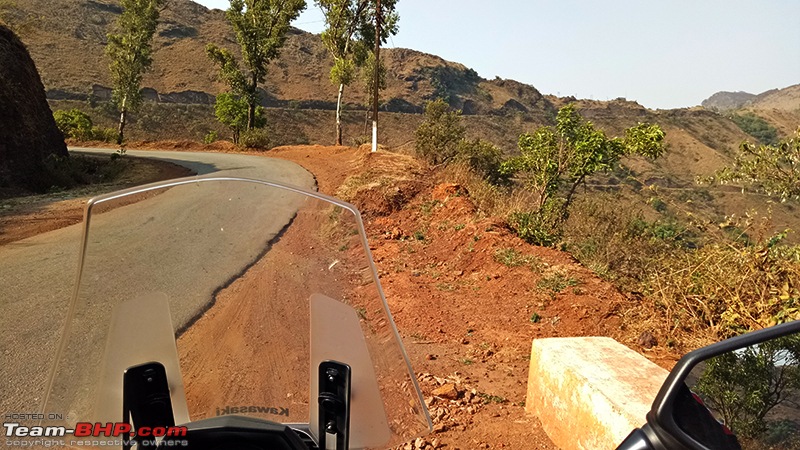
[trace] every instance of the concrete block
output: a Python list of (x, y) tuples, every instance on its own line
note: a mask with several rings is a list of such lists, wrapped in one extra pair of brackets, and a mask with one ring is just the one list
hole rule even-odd
[(627, 347), (610, 338), (602, 337), (580, 337), (576, 338), (551, 338), (534, 340), (532, 346), (526, 405), (526, 412), (538, 416), (543, 428), (555, 445), (564, 450), (581, 449), (614, 449), (635, 428), (644, 424), (652, 403), (668, 372)]

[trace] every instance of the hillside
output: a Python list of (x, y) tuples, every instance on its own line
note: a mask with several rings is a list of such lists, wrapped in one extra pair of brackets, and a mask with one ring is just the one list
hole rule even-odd
[[(415, 50), (386, 48), (382, 53), (388, 67), (387, 88), (382, 94), (385, 111), (416, 114), (421, 112), (426, 101), (442, 95), (467, 116), (488, 116), (479, 130), (480, 135), (486, 134), (508, 151), (513, 151), (518, 133), (550, 122), (557, 108), (572, 100), (542, 95), (535, 87), (511, 80), (481, 78), (476, 72), (460, 64)], [(7, 15), (11, 21), (27, 24), (23, 38), (40, 70), (50, 100), (107, 100), (110, 95), (107, 63), (104, 53), (107, 32), (111, 31), (121, 9), (114, 0), (27, 0), (16, 4)], [(145, 95), (149, 100), (171, 104), (211, 104), (225, 86), (217, 80), (217, 71), (207, 60), (204, 49), (206, 44), (213, 43), (238, 52), (238, 46), (222, 11), (208, 9), (189, 0), (171, 0), (163, 12), (154, 42), (154, 69), (144, 79)], [(332, 62), (318, 36), (293, 29), (278, 60), (271, 65), (262, 95), (264, 106), (317, 110), (331, 110), (335, 108), (336, 90), (327, 77)], [(756, 96), (744, 93), (717, 93), (715, 97), (736, 98), (724, 104), (738, 106), (747, 101), (762, 109), (782, 111), (773, 115), (782, 130), (791, 130), (797, 113), (800, 85)], [(611, 102), (582, 102), (588, 116), (626, 117), (643, 120), (654, 115), (636, 103), (619, 99)], [(366, 99), (363, 88), (356, 82), (344, 92), (349, 111), (362, 109)], [(711, 151), (724, 153), (738, 145), (741, 136), (735, 134), (712, 138), (729, 144), (711, 145)], [(679, 114), (689, 122), (678, 127), (699, 129), (693, 122), (704, 122), (706, 115)], [(707, 145), (709, 139), (692, 132), (695, 138)], [(203, 137), (192, 132), (191, 139)]]
[(744, 114), (751, 113), (764, 119), (772, 125), (784, 136), (791, 135), (800, 125), (800, 83), (781, 89), (772, 89), (757, 95), (740, 92), (733, 93), (727, 92), (718, 92), (702, 102), (703, 107), (725, 114)]
[(700, 104), (705, 108), (718, 111), (724, 111), (744, 109), (761, 110), (778, 110), (790, 112), (797, 112), (800, 108), (800, 84), (796, 84), (782, 89), (772, 89), (757, 95), (744, 92), (717, 92)]
[(757, 95), (741, 91), (733, 92), (721, 91), (714, 94), (701, 102), (701, 106), (708, 109), (722, 111), (739, 109), (756, 98)]
[(780, 89), (774, 89), (760, 94), (749, 104), (744, 107), (745, 110), (750, 111), (766, 120), (775, 126), (782, 135), (786, 136), (792, 133), (800, 127), (800, 84)]
[[(10, 11), (12, 20), (34, 22), (23, 37), (39, 67), (50, 98), (84, 100), (92, 93), (99, 100), (108, 99), (110, 84), (104, 52), (106, 37), (121, 10), (115, 2), (108, 0), (66, 0), (56, 3), (49, 0), (27, 0)], [(470, 114), (504, 113), (508, 111), (520, 111), (543, 116), (553, 111), (551, 106), (534, 87), (508, 80), (486, 80), (462, 65), (446, 61), (436, 56), (408, 49), (386, 49), (382, 54), (388, 67), (387, 88), (383, 93), (388, 111), (417, 113), (422, 111), (424, 102), (446, 91), (451, 97), (451, 104)], [(239, 52), (233, 34), (221, 11), (208, 9), (189, 0), (171, 0), (163, 12), (154, 42), (153, 70), (143, 80), (147, 98), (167, 103), (212, 103), (214, 96), (226, 88), (217, 79), (217, 71), (207, 60), (204, 49), (208, 42)], [(293, 28), (279, 59), (270, 67), (263, 95), (266, 106), (295, 106), (319, 109), (335, 108), (336, 89), (327, 78), (331, 60), (318, 37)], [(346, 93), (345, 100), (357, 108), (364, 102), (364, 90), (354, 84)]]

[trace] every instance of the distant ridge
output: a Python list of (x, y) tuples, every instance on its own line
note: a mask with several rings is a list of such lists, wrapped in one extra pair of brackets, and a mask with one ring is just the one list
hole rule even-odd
[(714, 94), (710, 97), (702, 101), (700, 105), (706, 108), (719, 111), (740, 109), (749, 102), (756, 98), (757, 95), (741, 91), (733, 92), (721, 91)]
[(716, 93), (701, 103), (702, 106), (708, 109), (719, 111), (739, 110), (745, 108), (757, 110), (770, 109), (775, 109), (787, 111), (795, 111), (800, 109), (800, 84), (796, 84), (782, 89), (774, 89), (766, 91), (757, 95), (741, 91), (735, 92), (720, 91)]

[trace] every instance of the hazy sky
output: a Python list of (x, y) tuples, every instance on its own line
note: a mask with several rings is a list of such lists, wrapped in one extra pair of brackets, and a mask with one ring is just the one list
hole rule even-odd
[[(603, 100), (624, 97), (650, 108), (674, 108), (696, 105), (717, 91), (744, 91), (756, 93), (800, 83), (800, 0), (493, 0), (399, 0), (398, 7), (400, 18), (399, 32), (387, 46), (409, 48), (434, 54), (474, 69), (484, 78), (509, 78), (533, 85), (543, 93)], [(309, 0), (309, 5), (294, 26), (318, 34), (324, 25), (318, 8)], [(194, 0), (209, 7), (227, 9), (228, 0)]]

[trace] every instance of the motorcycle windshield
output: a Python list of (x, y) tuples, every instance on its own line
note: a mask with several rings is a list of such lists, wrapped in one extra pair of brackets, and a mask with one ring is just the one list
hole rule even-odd
[(350, 421), (350, 448), (386, 448), (409, 440), (430, 430), (430, 420), (378, 280), (359, 213), (352, 205), (312, 192), (268, 182), (229, 178), (195, 178), (150, 185), (95, 198), (87, 204), (80, 269), (43, 411), (63, 415), (67, 429), (80, 422), (129, 422), (123, 416), (124, 372), (142, 364), (156, 362), (164, 367), (176, 425), (222, 415), (248, 416), (286, 424), (309, 424), (312, 435), (318, 436), (318, 376), (320, 363), (331, 360), (351, 366)]

